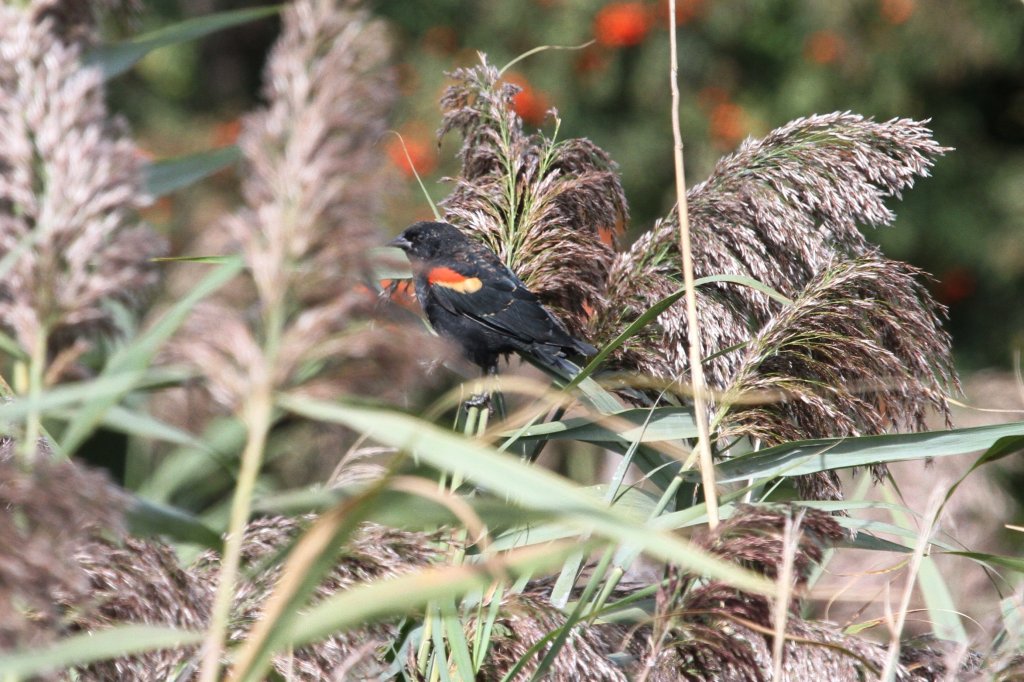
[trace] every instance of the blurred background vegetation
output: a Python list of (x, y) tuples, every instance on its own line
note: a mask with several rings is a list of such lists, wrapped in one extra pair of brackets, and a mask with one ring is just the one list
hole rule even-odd
[[(930, 118), (939, 142), (957, 148), (899, 206), (896, 227), (874, 234), (888, 254), (933, 271), (935, 296), (951, 307), (953, 333), (969, 401), (983, 395), (987, 405), (1016, 405), (1022, 397), (1021, 382), (1002, 370), (977, 388), (975, 369), (1009, 366), (1024, 341), (1024, 313), (1016, 302), (1024, 281), (1024, 246), (1018, 236), (1024, 185), (1024, 77), (1021, 72), (1024, 7), (1018, 1), (804, 0), (751, 2), (679, 0), (685, 133), (690, 184), (705, 178), (717, 159), (742, 142), (803, 115), (847, 109), (876, 117)], [(397, 39), (401, 106), (390, 126), (401, 135), (411, 155), (407, 158), (397, 135), (364, 134), (377, 146), (356, 152), (387, 163), (405, 188), (390, 197), (386, 225), (392, 231), (431, 213), (412, 176), (417, 170), (436, 200), (448, 192), (441, 178), (457, 172), (455, 141), (437, 149), (438, 105), (447, 71), (477, 62), (477, 48), (499, 66), (543, 44), (577, 48), (544, 51), (514, 63), (506, 76), (524, 88), (514, 103), (523, 120), (561, 138), (588, 136), (618, 161), (633, 214), (628, 235), (637, 237), (669, 209), (673, 198), (667, 81), (667, 18), (660, 3), (552, 0), (415, 3), (408, 0), (377, 0), (374, 11), (388, 19)], [(210, 343), (203, 378), (241, 389), (230, 393), (256, 426), (233, 419), (214, 420), (210, 395), (154, 396), (153, 415), (194, 431), (208, 425), (199, 443), (186, 433), (172, 432), (173, 452), (152, 446), (147, 435), (164, 422), (129, 422), (141, 396), (126, 397), (120, 425), (132, 438), (103, 428), (76, 453), (105, 465), (140, 499), (196, 514), (208, 537), (226, 526), (232, 488), (243, 501), (233, 523), (240, 528), (254, 499), (257, 513), (273, 512), (296, 499), (272, 495), (326, 480), (355, 436), (337, 425), (363, 430), (355, 417), (324, 419), (282, 403), (293, 416), (312, 416), (311, 422), (264, 413), (256, 419), (247, 405), (273, 403), (269, 387), (249, 380), (262, 369), (257, 362), (224, 380), (214, 365), (265, 357), (256, 337), (268, 326), (259, 313), (248, 315), (252, 292), (234, 291), (191, 336)], [(147, 157), (162, 159), (229, 146), (238, 138), (240, 116), (258, 106), (261, 70), (280, 26), (274, 18), (155, 51), (124, 77), (111, 82), (112, 109), (128, 114)], [(941, 557), (944, 575), (956, 576), (957, 598), (946, 600), (945, 578), (921, 576), (930, 618), (967, 642), (959, 616), (947, 621), (934, 616), (960, 608), (974, 619), (994, 618), (993, 566), (1019, 568), (1019, 524), (1003, 527), (1019, 510), (1006, 498), (1020, 491), (1019, 478), (972, 477), (947, 523), (976, 550), (1001, 553), (965, 570), (966, 557)], [(236, 170), (224, 170), (202, 183), (159, 200), (145, 216), (168, 236), (175, 255), (220, 254), (227, 250), (223, 220), (240, 203)], [(938, 490), (954, 491), (975, 455), (939, 460), (925, 476), (918, 462), (896, 470), (897, 485), (874, 490), (878, 516), (924, 503)], [(130, 37), (254, 3), (183, 0), (150, 1), (138, 18), (108, 25), (109, 37)], [(879, 585), (859, 586), (844, 616), (829, 603), (827, 616), (852, 622), (866, 617), (884, 623), (865, 604), (888, 609), (890, 575), (906, 563), (848, 557), (831, 576), (878, 576)], [(459, 472), (468, 460), (485, 487), (501, 493), (498, 456), (437, 431), (433, 450), (441, 469)], [(323, 261), (290, 269), (282, 287), (345, 292), (354, 280), (308, 278), (340, 260), (329, 248), (346, 240), (326, 239)], [(512, 482), (541, 508), (577, 489), (520, 466), (523, 477)], [(168, 267), (164, 303), (195, 285), (195, 270)], [(359, 231), (362, 207), (349, 201), (326, 222)], [(273, 151), (279, 142), (311, 128), (267, 125), (275, 129), (253, 148)], [(359, 167), (352, 152), (339, 159), (336, 146), (318, 180)], [(595, 463), (567, 471), (578, 482), (602, 481)], [(61, 440), (84, 438), (91, 402)], [(244, 211), (233, 214), (246, 226), (289, 225), (288, 220), (256, 219)], [(424, 424), (380, 411), (381, 424), (424, 429)], [(257, 464), (235, 478), (235, 457), (249, 438), (244, 461)], [(848, 593), (850, 583), (823, 586), (828, 598)], [(991, 410), (971, 417), (1005, 421), (1007, 411)], [(594, 608), (614, 589), (617, 578), (605, 582)], [(391, 444), (409, 443), (407, 434), (389, 431)], [(195, 582), (206, 595), (213, 578), (205, 574)], [(244, 387), (266, 388), (251, 402)], [(571, 578), (582, 556), (565, 563)], [(394, 362), (380, 360), (394, 383)], [(912, 352), (929, 346), (917, 333)], [(1016, 453), (1003, 441), (992, 452)], [(914, 457), (926, 456), (919, 443), (912, 443)], [(361, 94), (375, 95), (376, 79)], [(1020, 423), (1004, 431), (1019, 437)], [(381, 233), (366, 230), (375, 245)], [(39, 421), (31, 407), (26, 423)], [(307, 205), (294, 215), (316, 212)]]
[[(906, 260), (934, 274), (933, 292), (948, 307), (961, 370), (1009, 366), (1024, 336), (1024, 154), (1024, 7), (1016, 0), (768, 0), (681, 0), (678, 5), (688, 183), (704, 179), (716, 160), (748, 135), (759, 136), (795, 117), (846, 109), (881, 119), (895, 117), (930, 118), (938, 141), (957, 150), (939, 162), (933, 175), (899, 203), (896, 227), (871, 234), (891, 257)], [(440, 119), (437, 103), (448, 70), (475, 62), (477, 49), (486, 49), (492, 62), (500, 65), (539, 45), (576, 46), (593, 40), (585, 49), (543, 51), (513, 65), (507, 76), (524, 87), (516, 103), (525, 121), (552, 130), (553, 120), (544, 113), (554, 106), (561, 117), (560, 137), (589, 136), (619, 163), (632, 211), (631, 234), (644, 230), (673, 203), (668, 91), (664, 76), (668, 47), (665, 3), (593, 0), (467, 1), (377, 0), (375, 10), (390, 20), (397, 37), (402, 108), (393, 128), (403, 134), (414, 162), (436, 200), (448, 191), (436, 181), (455, 170), (454, 147), (436, 148), (434, 134)], [(265, 55), (278, 30), (276, 17), (151, 53), (130, 76), (113, 83), (113, 107), (130, 115), (138, 137), (156, 157), (173, 156), (233, 142), (238, 115), (259, 101), (259, 78)], [(185, 250), (187, 238), (232, 199), (233, 179), (225, 172), (214, 181), (165, 201), (150, 217)], [(153, 0), (131, 32), (158, 28), (188, 17), (257, 4), (234, 0)], [(390, 208), (395, 229), (429, 213), (395, 136), (380, 143), (409, 182)]]

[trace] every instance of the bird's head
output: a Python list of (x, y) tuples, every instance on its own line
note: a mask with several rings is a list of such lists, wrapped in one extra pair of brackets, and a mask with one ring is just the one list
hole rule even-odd
[(456, 228), (448, 223), (440, 222), (417, 222), (409, 227), (393, 240), (389, 242), (389, 246), (400, 248), (412, 259), (423, 260), (431, 260), (439, 256), (452, 252), (454, 245), (467, 242), (467, 238)]

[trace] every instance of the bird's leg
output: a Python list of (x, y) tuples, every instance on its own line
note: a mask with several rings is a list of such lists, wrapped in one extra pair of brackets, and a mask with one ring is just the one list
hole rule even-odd
[[(477, 391), (468, 399), (464, 403), (465, 409), (474, 408), (482, 409), (486, 408), (489, 412), (493, 412), (494, 407), (492, 401), (492, 395), (489, 389), (485, 389), (478, 383), (476, 387)], [(497, 375), (497, 364), (484, 368), (483, 375), (485, 379)]]

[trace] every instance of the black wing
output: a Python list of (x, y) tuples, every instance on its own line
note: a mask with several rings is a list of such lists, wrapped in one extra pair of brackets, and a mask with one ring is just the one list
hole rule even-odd
[(564, 328), (541, 304), (535, 295), (527, 289), (518, 277), (505, 266), (488, 264), (485, 268), (472, 268), (474, 276), (481, 280), (480, 289), (470, 292), (435, 285), (431, 287), (431, 293), (437, 302), (449, 312), (470, 318), (493, 331), (509, 338), (511, 344), (523, 346), (525, 350), (536, 344), (583, 350), (587, 347), (572, 338)]

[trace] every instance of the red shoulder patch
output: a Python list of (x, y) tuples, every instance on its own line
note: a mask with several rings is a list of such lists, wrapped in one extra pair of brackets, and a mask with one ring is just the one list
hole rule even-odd
[(427, 279), (429, 283), (434, 286), (440, 286), (454, 290), (460, 293), (472, 293), (477, 291), (482, 287), (482, 283), (480, 279), (475, 277), (469, 277), (447, 267), (437, 267), (430, 269), (427, 273)]
[(436, 267), (429, 270), (427, 274), (428, 280), (430, 284), (459, 283), (467, 279), (467, 277), (448, 267)]

